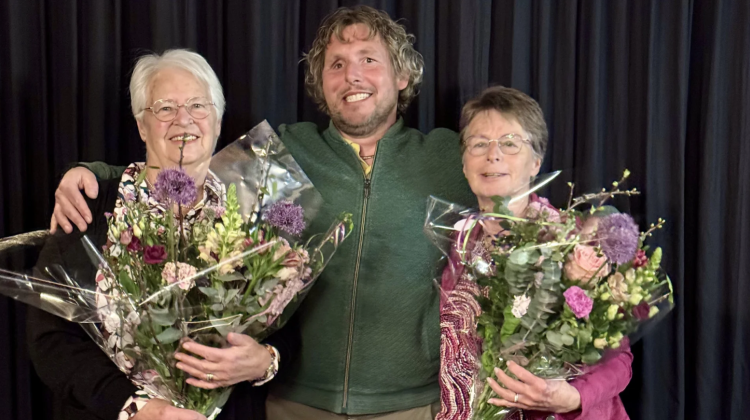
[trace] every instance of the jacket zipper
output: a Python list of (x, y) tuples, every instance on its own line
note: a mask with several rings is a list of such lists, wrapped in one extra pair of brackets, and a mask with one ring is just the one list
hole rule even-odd
[(370, 175), (365, 177), (364, 188), (364, 194), (361, 218), (360, 227), (360, 234), (356, 259), (352, 294), (351, 303), (349, 329), (349, 334), (347, 346), (344, 385), (344, 393), (343, 397), (342, 408), (346, 411), (348, 400), (348, 393), (351, 355), (352, 349), (354, 321), (356, 304), (357, 288), (365, 229), (365, 224), (370, 191), (371, 187), (371, 178), (373, 173), (376, 156), (373, 160)]

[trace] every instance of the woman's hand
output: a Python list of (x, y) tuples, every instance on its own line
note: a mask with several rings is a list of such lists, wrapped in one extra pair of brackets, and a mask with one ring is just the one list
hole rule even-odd
[(97, 197), (98, 193), (98, 185), (95, 175), (87, 169), (82, 167), (77, 167), (68, 171), (63, 177), (55, 193), (55, 203), (54, 210), (50, 225), (50, 231), (53, 235), (59, 226), (67, 233), (72, 233), (72, 227), (71, 222), (76, 225), (81, 232), (85, 232), (87, 228), (87, 224), (92, 222), (92, 216), (88, 206), (80, 190), (84, 190), (87, 196), (93, 199)]
[[(176, 353), (175, 358), (180, 362), (175, 366), (193, 376), (185, 381), (190, 385), (206, 389), (212, 389), (230, 386), (243, 381), (251, 381), (264, 376), (272, 361), (271, 355), (266, 348), (247, 335), (231, 333), (227, 337), (230, 346), (222, 349), (213, 348), (189, 341), (182, 344), (183, 349), (202, 357), (202, 360), (183, 353)], [(209, 382), (208, 374), (212, 375)]]
[(165, 400), (159, 399), (152, 399), (142, 407), (133, 418), (133, 420), (206, 420), (206, 417), (197, 412), (191, 410), (181, 409), (173, 406)]
[(545, 380), (534, 375), (514, 362), (508, 362), (508, 368), (519, 380), (515, 380), (496, 367), (495, 372), (498, 379), (505, 387), (500, 386), (492, 377), (487, 379), (491, 388), (500, 398), (492, 398), (488, 402), (496, 406), (513, 407), (528, 410), (556, 413), (565, 413), (577, 410), (582, 406), (579, 391), (564, 380)]

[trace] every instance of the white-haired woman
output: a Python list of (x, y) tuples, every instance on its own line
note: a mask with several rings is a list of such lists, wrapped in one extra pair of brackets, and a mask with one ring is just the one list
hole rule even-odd
[[(130, 164), (120, 179), (99, 182), (99, 196), (88, 203), (93, 219), (88, 227), (88, 235), (99, 246), (107, 246), (107, 223), (104, 214), (114, 212), (126, 195), (132, 194), (142, 202), (148, 203), (154, 213), (163, 215), (164, 209), (150, 194), (160, 168), (174, 168), (182, 161), (183, 169), (195, 179), (198, 189), (197, 200), (183, 212), (185, 223), (194, 223), (206, 206), (222, 206), (225, 199), (225, 187), (208, 169), (220, 132), (225, 102), (221, 85), (214, 71), (202, 56), (186, 50), (172, 50), (161, 54), (152, 54), (141, 57), (135, 65), (130, 85), (132, 111), (147, 152), (145, 161)], [(56, 410), (62, 419), (78, 420), (153, 419), (205, 419), (200, 413), (174, 407), (167, 401), (147, 398), (137, 393), (137, 389), (79, 326), (35, 309), (30, 309), (28, 320), (29, 342), (31, 358), (40, 377), (56, 394)], [(276, 361), (270, 351), (249, 337), (230, 333), (228, 349), (207, 349), (195, 343), (190, 343), (190, 351), (205, 358), (201, 360), (181, 353), (177, 353), (178, 367), (193, 375), (188, 384), (205, 388), (230, 385), (247, 380), (267, 380), (266, 373)], [(80, 243), (81, 233), (76, 231), (69, 235), (61, 231), (47, 241), (36, 267), (42, 268), (57, 264), (63, 265), (69, 273), (93, 276), (93, 270)], [(145, 171), (145, 179), (139, 184), (139, 175)]]

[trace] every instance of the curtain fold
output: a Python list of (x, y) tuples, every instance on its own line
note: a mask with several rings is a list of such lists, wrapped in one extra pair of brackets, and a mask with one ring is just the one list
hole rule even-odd
[[(633, 214), (642, 228), (663, 216), (667, 226), (653, 236), (652, 243), (665, 248), (665, 263), (677, 292), (677, 308), (635, 347), (634, 378), (622, 397), (633, 419), (744, 419), (750, 411), (750, 305), (750, 169), (750, 2), (742, 0), (646, 0), (616, 1), (494, 0), (264, 1), (4, 0), (0, 8), (0, 237), (47, 227), (54, 200), (53, 194), (61, 172), (70, 162), (100, 160), (122, 165), (143, 158), (144, 149), (130, 111), (128, 82), (134, 60), (144, 52), (187, 47), (205, 55), (224, 85), (227, 105), (219, 148), (265, 118), (275, 125), (309, 120), (325, 127), (327, 119), (305, 94), (302, 53), (308, 50), (323, 17), (340, 6), (366, 4), (385, 10), (407, 26), (426, 62), (422, 91), (404, 116), (408, 124), (425, 132), (437, 127), (457, 128), (461, 104), (487, 86), (498, 84), (519, 88), (539, 100), (549, 124), (550, 142), (543, 170), (562, 169), (580, 191), (608, 185), (627, 168), (633, 173), (627, 185), (641, 189), (643, 195), (614, 203)], [(36, 378), (26, 356), (22, 305), (0, 298), (0, 419), (54, 419), (53, 408), (46, 406), (48, 393)], [(559, 189), (549, 193), (554, 204), (564, 205), (568, 191)]]

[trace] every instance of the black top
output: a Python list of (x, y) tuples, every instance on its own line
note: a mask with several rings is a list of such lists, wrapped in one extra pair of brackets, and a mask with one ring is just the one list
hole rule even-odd
[[(78, 324), (70, 322), (30, 306), (27, 321), (27, 332), (31, 359), (41, 380), (55, 392), (56, 418), (67, 420), (116, 420), (125, 402), (137, 389)], [(74, 233), (66, 234), (61, 230), (49, 237), (35, 266), (40, 270), (59, 263), (67, 272), (81, 278), (93, 278), (95, 267), (90, 261), (81, 242), (84, 235), (74, 227)], [(237, 385), (218, 420), (265, 419), (265, 387), (254, 387), (245, 382)], [(106, 243), (107, 223), (104, 213), (113, 211), (120, 179), (99, 181), (99, 197), (93, 200), (87, 199), (93, 219), (86, 233), (99, 249)], [(298, 350), (299, 340), (295, 318), (279, 333), (272, 335), (267, 341), (279, 350), (283, 367)]]

